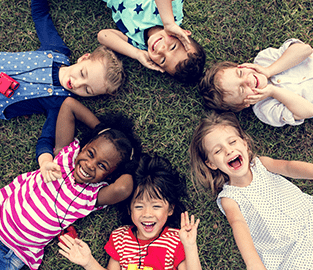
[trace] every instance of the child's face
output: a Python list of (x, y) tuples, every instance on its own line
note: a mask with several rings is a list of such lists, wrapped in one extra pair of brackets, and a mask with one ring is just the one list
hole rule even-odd
[(99, 137), (99, 138), (87, 144), (81, 151), (78, 155), (75, 161), (74, 178), (79, 183), (97, 183), (102, 181), (116, 169), (121, 160), (120, 155), (115, 146), (109, 141), (103, 137)]
[(237, 105), (244, 104), (245, 98), (249, 95), (255, 95), (253, 89), (256, 88), (262, 89), (266, 87), (268, 83), (266, 76), (258, 72), (253, 69), (247, 68), (241, 68), (235, 67), (233, 68), (229, 68), (219, 71), (216, 75), (217, 81), (220, 86), (225, 92), (223, 100), (227, 104), (232, 104)]
[(208, 154), (207, 158), (206, 165), (213, 170), (219, 169), (229, 176), (231, 182), (240, 179), (249, 174), (250, 170), (248, 147), (247, 142), (240, 137), (237, 131), (234, 127), (222, 125), (217, 125), (211, 132), (205, 136), (204, 141), (204, 145), (206, 150)]
[(196, 51), (192, 46), (187, 52), (184, 47), (182, 43), (176, 38), (172, 36), (167, 35), (167, 33), (161, 28), (155, 28), (149, 32), (148, 47), (148, 53), (151, 60), (158, 65), (164, 70), (170, 74), (174, 75), (176, 71), (175, 66), (181, 61), (188, 58), (187, 53), (192, 53)]
[(60, 68), (59, 75), (59, 79), (62, 86), (69, 91), (77, 95), (85, 97), (90, 97), (105, 94), (107, 90), (105, 78), (106, 71), (105, 66), (102, 61), (98, 60), (89, 60), (89, 54), (87, 54), (78, 59), (77, 63), (70, 66), (65, 66)]
[(137, 237), (142, 240), (147, 240), (152, 239), (158, 236), (161, 232), (169, 216), (173, 215), (173, 209), (169, 205), (167, 201), (162, 200), (148, 197), (150, 196), (145, 193), (141, 198), (134, 199), (136, 195), (136, 191), (132, 200), (130, 209), (131, 213), (131, 218), (134, 224), (137, 228)]

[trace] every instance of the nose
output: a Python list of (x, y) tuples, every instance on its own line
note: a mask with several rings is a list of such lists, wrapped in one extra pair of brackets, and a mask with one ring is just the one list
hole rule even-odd
[(83, 84), (84, 86), (84, 81), (81, 79), (75, 79), (75, 81), (73, 83), (73, 88), (76, 89), (80, 88)]
[(145, 207), (144, 209), (143, 216), (146, 217), (151, 217), (152, 215), (151, 207)]
[(226, 145), (228, 146), (225, 146), (225, 151), (226, 155), (228, 155), (232, 154), (233, 151), (231, 146), (230, 145)]
[(93, 171), (94, 170), (96, 165), (94, 160), (87, 159), (89, 160), (86, 161), (86, 165), (89, 170)]

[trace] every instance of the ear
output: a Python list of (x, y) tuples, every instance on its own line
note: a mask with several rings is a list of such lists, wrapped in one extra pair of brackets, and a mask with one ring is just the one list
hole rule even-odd
[(216, 165), (208, 160), (206, 161), (205, 162), (205, 163), (209, 168), (213, 170), (217, 170), (218, 168), (215, 166)]
[(90, 53), (87, 53), (83, 55), (77, 60), (77, 63), (82, 62), (80, 61), (86, 60), (90, 58)]
[(168, 216), (174, 215), (173, 214), (174, 211), (175, 205), (170, 205), (169, 208)]

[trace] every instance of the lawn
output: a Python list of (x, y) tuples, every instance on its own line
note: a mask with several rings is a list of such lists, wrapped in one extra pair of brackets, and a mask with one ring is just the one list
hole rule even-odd
[[(143, 148), (145, 152), (158, 154), (168, 158), (181, 173), (186, 176), (189, 196), (187, 208), (201, 220), (198, 232), (199, 253), (203, 269), (244, 269), (245, 266), (232, 235), (231, 229), (215, 202), (215, 197), (208, 191), (196, 192), (190, 180), (188, 149), (193, 131), (204, 111), (204, 107), (197, 86), (183, 86), (167, 75), (146, 69), (136, 61), (121, 56), (128, 78), (122, 90), (115, 96), (86, 99), (79, 99), (98, 116), (113, 111), (122, 111), (134, 120), (137, 133), (142, 140)], [(185, 0), (183, 28), (190, 30), (197, 41), (204, 47), (207, 54), (207, 69), (216, 61), (228, 60), (240, 63), (252, 61), (259, 51), (271, 46), (278, 47), (288, 38), (295, 37), (312, 45), (312, 25), (313, 5), (311, 0), (261, 0), (257, 1), (247, 0)], [(52, 17), (61, 36), (72, 51), (72, 64), (85, 52), (93, 51), (98, 45), (96, 37), (99, 30), (105, 28), (116, 28), (111, 18), (111, 11), (102, 0), (77, 0), (50, 0)], [(43, 114), (17, 118), (9, 121), (0, 120), (0, 188), (9, 183), (19, 174), (37, 169), (38, 165), (35, 159), (35, 146), (45, 119)], [(312, 162), (312, 120), (306, 120), (304, 124), (294, 127), (273, 128), (262, 123), (254, 116), (250, 108), (238, 114), (243, 127), (254, 139), (257, 153), (275, 158), (294, 159)], [(40, 47), (30, 12), (30, 0), (0, 0), (0, 51), (20, 51), (35, 50)], [(81, 238), (89, 244), (94, 255), (105, 267), (108, 259), (103, 248), (112, 230), (121, 225), (116, 207), (109, 207), (105, 210), (96, 212), (74, 224)], [(46, 248), (41, 270), (83, 269), (69, 262), (58, 253), (56, 238)], [(313, 182), (305, 180), (291, 180), (305, 192), (313, 195)], [(80, 137), (82, 127), (78, 133)]]

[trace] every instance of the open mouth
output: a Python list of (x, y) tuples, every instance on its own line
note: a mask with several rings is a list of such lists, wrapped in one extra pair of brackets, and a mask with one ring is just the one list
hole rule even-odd
[(242, 156), (239, 155), (235, 157), (228, 162), (228, 166), (232, 168), (233, 169), (237, 170), (238, 169), (242, 166)]
[(156, 40), (152, 46), (152, 51), (155, 51), (155, 49), (157, 45), (160, 41), (162, 38), (160, 38)]
[(67, 85), (68, 88), (71, 89), (73, 88), (70, 80), (68, 80)]
[(156, 223), (154, 222), (143, 222), (140, 224), (142, 224), (145, 230), (146, 231), (148, 232), (152, 232), (154, 227)]
[(255, 89), (256, 87), (257, 89), (259, 85), (259, 81), (258, 78), (254, 75), (253, 75), (256, 81)]

